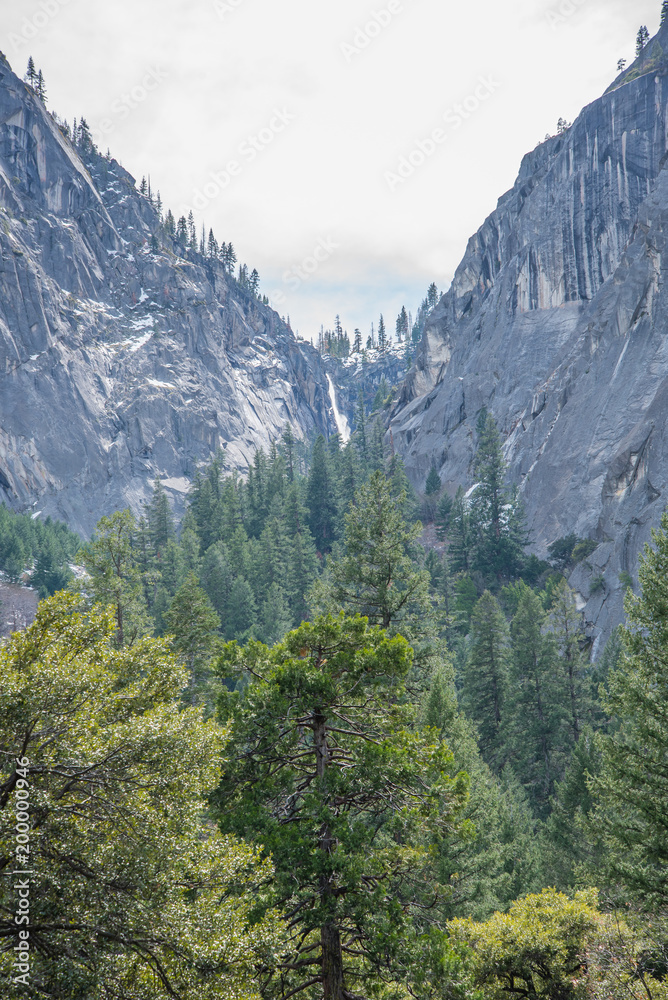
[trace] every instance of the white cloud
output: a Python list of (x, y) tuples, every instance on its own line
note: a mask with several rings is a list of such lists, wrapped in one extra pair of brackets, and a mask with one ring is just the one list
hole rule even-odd
[[(339, 313), (349, 331), (358, 324), (364, 332), (383, 310), (390, 329), (402, 301), (414, 311), (432, 279), (445, 288), (471, 236), (514, 180), (523, 154), (556, 127), (559, 116), (572, 119), (613, 80), (618, 57), (631, 58), (638, 24), (657, 30), (659, 0), (606, 0), (472, 0), (467, 5), (436, 0), (395, 0), (388, 21), (389, 0), (340, 0), (336, 5), (300, 0), (136, 0), (20, 0), (5, 4), (3, 49), (19, 74), (31, 52), (45, 74), (51, 106), (68, 119), (84, 114), (91, 125), (112, 121), (103, 141), (136, 177), (149, 172), (166, 205), (180, 212), (214, 173), (239, 156), (240, 144), (269, 125), (276, 108), (286, 108), (295, 119), (207, 204), (200, 217), (222, 239), (234, 241), (240, 259), (259, 269), (264, 291), (273, 288), (285, 270), (304, 258), (320, 238), (332, 237), (340, 246), (309, 281), (288, 292), (284, 311), (307, 337)], [(470, 98), (482, 77), (498, 80), (499, 88), (455, 128), (407, 181), (392, 191), (383, 175), (442, 124), (444, 113)], [(59, 8), (19, 52), (9, 42), (46, 2)], [(164, 79), (124, 115), (117, 111), (154, 66), (164, 70)], [(371, 38), (348, 60), (340, 46), (353, 42), (360, 30)], [(557, 26), (547, 15), (562, 8), (570, 11)], [(381, 30), (367, 28), (375, 19)]]

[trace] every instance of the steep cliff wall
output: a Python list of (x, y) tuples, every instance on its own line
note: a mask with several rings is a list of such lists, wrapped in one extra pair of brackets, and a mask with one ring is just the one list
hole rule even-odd
[[(668, 204), (667, 148), (668, 108), (668, 25), (650, 45), (644, 59), (629, 69), (601, 99), (586, 107), (568, 132), (550, 139), (524, 158), (516, 184), (471, 240), (452, 284), (428, 321), (417, 364), (409, 375), (392, 419), (392, 438), (415, 482), (422, 484), (433, 459), (447, 487), (470, 482), (476, 415), (486, 405), (499, 423), (513, 480), (522, 486), (534, 547), (542, 556), (551, 542), (573, 531), (600, 542), (587, 567), (581, 567), (571, 581), (581, 593), (587, 621), (598, 648), (622, 615), (621, 571), (636, 573), (638, 554), (668, 499), (668, 433), (665, 269), (668, 261), (664, 251)], [(602, 573), (606, 586), (590, 595), (591, 581)]]
[(239, 286), (219, 265), (179, 250), (161, 231), (155, 207), (136, 190), (133, 179), (116, 161), (92, 154), (84, 163), (36, 97), (0, 57), (0, 500), (21, 510), (30, 507), (66, 520), (73, 528), (88, 534), (101, 514), (127, 505), (139, 510), (156, 475), (161, 476), (178, 507), (183, 504), (188, 475), (219, 446), (225, 447), (228, 464), (244, 469), (257, 446), (266, 446), (290, 423), (297, 435), (336, 431), (325, 371), (315, 350), (297, 341), (278, 316)]

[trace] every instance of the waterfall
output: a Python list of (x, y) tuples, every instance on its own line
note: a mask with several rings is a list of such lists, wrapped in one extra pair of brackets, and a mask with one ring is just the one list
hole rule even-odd
[(339, 435), (343, 443), (349, 442), (351, 436), (349, 423), (345, 415), (339, 411), (337, 404), (335, 387), (329, 374), (326, 375), (329, 387), (329, 394), (331, 402), (335, 421)]

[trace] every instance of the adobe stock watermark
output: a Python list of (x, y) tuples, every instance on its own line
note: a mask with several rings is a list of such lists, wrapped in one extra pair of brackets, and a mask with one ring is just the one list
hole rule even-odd
[(66, 6), (72, 0), (40, 0), (39, 7), (30, 17), (24, 17), (19, 33), (13, 32), (9, 34), (9, 40), (14, 52), (18, 53), (29, 45), (38, 35), (58, 14), (62, 7)]
[(416, 140), (412, 149), (407, 154), (400, 157), (394, 170), (386, 170), (383, 175), (391, 192), (395, 191), (415, 174), (438, 150), (447, 139), (449, 132), (457, 130), (478, 111), (481, 106), (500, 88), (501, 84), (492, 77), (479, 77), (479, 82), (470, 95), (445, 111), (442, 116), (445, 127), (439, 126), (433, 129), (427, 137)]
[(245, 2), (245, 0), (213, 0), (213, 7), (219, 19), (224, 20), (228, 14), (233, 13), (241, 7)]
[(94, 142), (99, 146), (115, 129), (118, 123), (127, 120), (135, 110), (143, 104), (168, 78), (168, 72), (158, 65), (148, 68), (142, 77), (140, 82), (122, 93), (111, 102), (109, 114), (94, 124), (91, 129), (91, 134)]
[[(312, 251), (300, 261), (291, 265), (281, 276), (282, 284), (291, 291), (296, 291), (318, 271), (321, 265), (330, 259), (336, 250), (340, 249), (340, 244), (334, 241), (331, 236), (319, 238)], [(287, 298), (284, 291), (280, 288), (275, 288), (269, 293), (270, 302), (276, 307), (280, 307), (286, 304)]]
[(548, 23), (553, 30), (557, 27), (564, 23), (585, 4), (588, 0), (562, 0), (559, 4), (547, 11), (545, 16)]
[(17, 942), (13, 948), (15, 973), (12, 981), (17, 985), (30, 987), (30, 888), (33, 872), (30, 866), (30, 815), (29, 758), (22, 757), (16, 759), (15, 808), (15, 845), (14, 852), (13, 888), (16, 893), (16, 911), (14, 915), (14, 922), (17, 927)]
[(208, 180), (199, 188), (195, 189), (191, 205), (186, 210), (186, 215), (189, 210), (202, 211), (225, 190), (229, 187), (233, 179), (241, 175), (246, 166), (250, 165), (262, 152), (266, 150), (289, 125), (296, 120), (296, 116), (284, 108), (275, 108), (269, 123), (255, 134), (247, 136), (239, 145), (236, 158), (230, 159), (221, 169), (210, 172)]
[(340, 42), (340, 49), (347, 63), (351, 63), (355, 56), (360, 55), (393, 21), (397, 14), (404, 12), (403, 0), (389, 0), (385, 7), (378, 10), (372, 10), (370, 17), (365, 23), (357, 26), (351, 42)]

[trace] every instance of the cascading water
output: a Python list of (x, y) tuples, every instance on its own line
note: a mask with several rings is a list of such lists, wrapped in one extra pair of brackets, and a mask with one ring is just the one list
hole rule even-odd
[(349, 442), (351, 434), (349, 423), (345, 415), (340, 412), (337, 404), (335, 387), (329, 374), (326, 375), (329, 388), (329, 394), (331, 402), (335, 421), (339, 435), (343, 443)]

